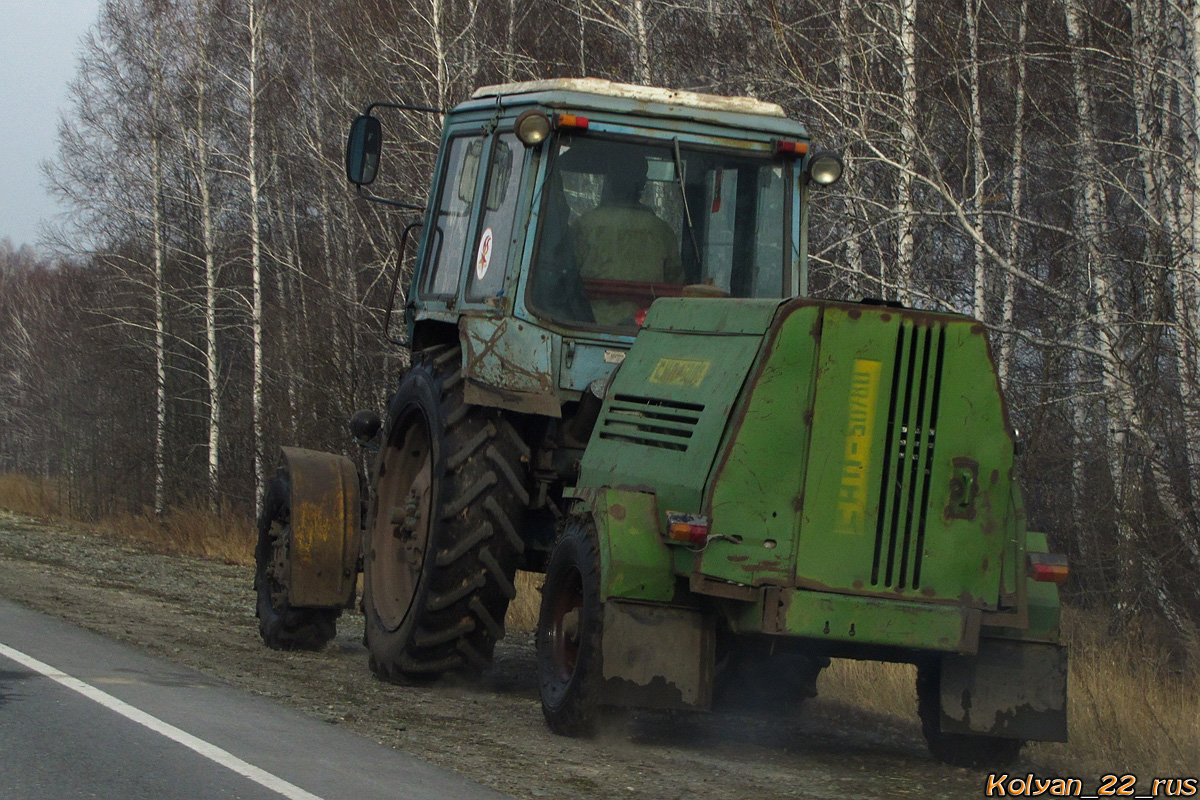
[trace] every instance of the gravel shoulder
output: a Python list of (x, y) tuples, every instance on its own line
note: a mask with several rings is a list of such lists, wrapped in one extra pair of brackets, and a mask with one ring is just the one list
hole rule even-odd
[[(917, 722), (875, 715), (818, 698), (792, 719), (769, 718), (725, 713), (703, 714), (633, 713), (591, 742), (550, 735), (541, 717), (535, 673), (532, 633), (512, 633), (497, 646), (495, 665), (478, 685), (465, 685), (450, 679), (423, 686), (392, 685), (376, 680), (367, 668), (360, 615), (347, 612), (340, 621), (336, 640), (319, 653), (280, 653), (263, 647), (256, 632), (250, 569), (192, 557), (156, 555), (74, 526), (0, 513), (0, 595), (192, 668), (237, 687), (272, 698), (520, 798), (711, 798), (982, 797), (987, 775), (940, 764), (927, 755)], [(1027, 761), (1010, 770), (1017, 775), (1043, 771)]]

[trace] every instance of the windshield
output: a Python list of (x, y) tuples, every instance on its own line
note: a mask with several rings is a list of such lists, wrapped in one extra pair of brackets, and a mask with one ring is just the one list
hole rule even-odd
[(728, 151), (704, 150), (667, 142), (659, 144), (602, 139), (592, 136), (561, 136), (544, 190), (538, 243), (528, 299), (535, 311), (566, 321), (613, 327), (640, 326), (646, 311), (656, 297), (689, 295), (751, 297), (784, 297), (788, 260), (790, 163)]

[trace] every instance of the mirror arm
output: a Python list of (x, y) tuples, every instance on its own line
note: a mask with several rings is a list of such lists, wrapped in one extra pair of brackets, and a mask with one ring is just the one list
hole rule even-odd
[(360, 184), (357, 188), (357, 196), (363, 199), (384, 204), (393, 207), (424, 212), (427, 206), (401, 202), (377, 196), (365, 191)]
[(420, 112), (427, 113), (444, 114), (448, 113), (446, 110), (432, 107), (415, 105), (405, 103), (373, 102), (366, 109), (363, 113), (369, 116), (374, 108), (387, 108), (399, 110)]
[(394, 344), (404, 347), (409, 345), (407, 339), (395, 339), (390, 336), (390, 323), (400, 274), (403, 268), (403, 261), (410, 232), (417, 228), (423, 227), (424, 221), (412, 222), (404, 228), (399, 244), (397, 266), (394, 272), (384, 324), (384, 335)]

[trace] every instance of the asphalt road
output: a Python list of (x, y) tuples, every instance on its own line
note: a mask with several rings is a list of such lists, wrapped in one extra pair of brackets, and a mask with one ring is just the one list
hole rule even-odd
[(5, 800), (70, 800), (74, 798), (110, 798), (114, 800), (205, 800), (209, 798), (316, 800), (501, 800), (505, 795), (329, 724), (307, 717), (263, 698), (252, 696), (60, 621), (0, 599), (0, 799)]

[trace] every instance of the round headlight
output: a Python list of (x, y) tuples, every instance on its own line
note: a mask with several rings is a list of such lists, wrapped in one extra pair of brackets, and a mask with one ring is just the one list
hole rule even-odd
[(830, 151), (820, 151), (812, 156), (809, 162), (808, 169), (809, 179), (818, 185), (827, 186), (834, 184), (842, 177), (843, 169), (843, 162), (837, 153)]
[(515, 125), (515, 133), (519, 140), (528, 147), (538, 145), (548, 137), (551, 130), (551, 121), (545, 113), (534, 109), (529, 109), (518, 116)]

